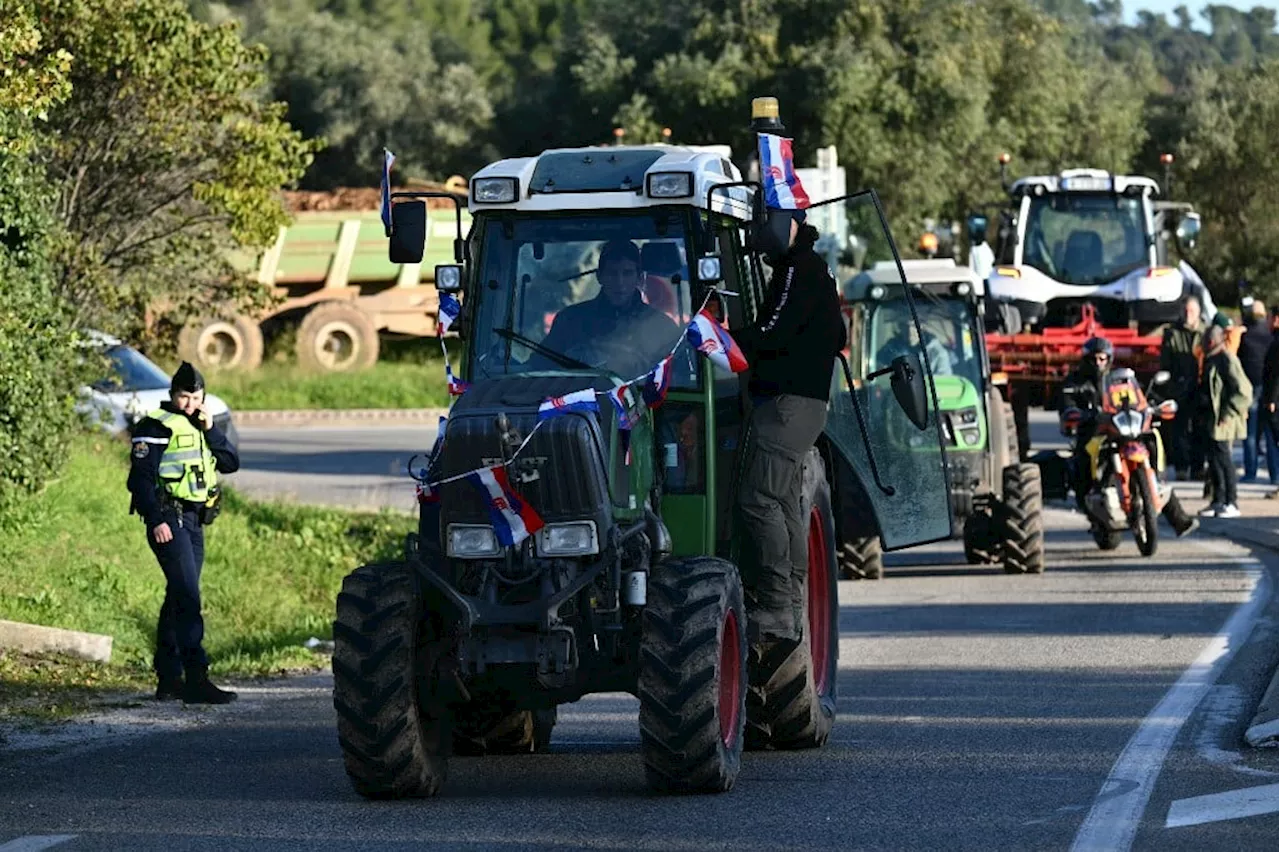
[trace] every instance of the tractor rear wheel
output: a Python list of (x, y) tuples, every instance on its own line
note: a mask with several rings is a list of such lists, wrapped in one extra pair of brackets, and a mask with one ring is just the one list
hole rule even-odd
[(651, 570), (648, 585), (648, 603), (643, 611), (639, 684), (641, 748), (647, 782), (652, 789), (665, 793), (719, 793), (732, 788), (741, 766), (746, 688), (746, 616), (742, 583), (735, 565), (719, 558), (698, 557), (663, 561)]
[(831, 510), (830, 491), (820, 459), (806, 466), (804, 508), (808, 522), (808, 572), (804, 592), (806, 620), (801, 642), (771, 641), (753, 644), (749, 653), (750, 686), (747, 698), (747, 748), (754, 750), (771, 746), (778, 749), (806, 749), (824, 746), (834, 725), (837, 692), (838, 606), (837, 565), (833, 548), (834, 522)]
[(840, 547), (839, 554), (839, 575), (841, 579), (850, 580), (861, 579), (878, 580), (883, 578), (883, 566), (882, 553), (879, 538), (873, 535), (845, 538)]
[(446, 778), (449, 737), (449, 713), (442, 696), (437, 663), (441, 649), (437, 629), (427, 616), (414, 584), (411, 568), (404, 562), (363, 565), (345, 578), (338, 598), (334, 634), (334, 706), (337, 713), (338, 736), (346, 770), (356, 791), (368, 798), (428, 797), (437, 793)]
[(1013, 464), (1003, 470), (1002, 520), (1004, 529), (1002, 548), (1005, 571), (1012, 574), (1027, 573), (1039, 574), (1045, 571), (1045, 554), (1040, 473), (1036, 464)]

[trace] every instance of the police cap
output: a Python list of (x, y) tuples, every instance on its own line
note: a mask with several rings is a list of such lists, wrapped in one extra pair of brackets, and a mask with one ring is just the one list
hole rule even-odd
[(171, 392), (184, 392), (193, 393), (205, 389), (205, 380), (201, 373), (188, 362), (184, 361), (172, 377), (171, 386)]

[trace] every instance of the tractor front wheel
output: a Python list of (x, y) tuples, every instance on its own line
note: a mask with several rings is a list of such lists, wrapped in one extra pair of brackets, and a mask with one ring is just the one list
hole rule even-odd
[(1039, 469), (1034, 463), (1011, 465), (1003, 470), (1002, 517), (1004, 532), (1001, 548), (1006, 572), (1013, 574), (1028, 573), (1039, 574), (1045, 571), (1045, 552), (1042, 507), (1042, 495)]

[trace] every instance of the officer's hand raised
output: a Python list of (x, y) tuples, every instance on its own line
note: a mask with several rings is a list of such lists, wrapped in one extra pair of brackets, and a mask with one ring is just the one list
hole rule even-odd
[(203, 431), (208, 431), (213, 425), (212, 417), (207, 410), (202, 407), (197, 410), (197, 414), (200, 426)]
[(162, 523), (153, 528), (153, 535), (157, 543), (162, 544), (168, 543), (174, 540), (170, 526), (166, 523)]

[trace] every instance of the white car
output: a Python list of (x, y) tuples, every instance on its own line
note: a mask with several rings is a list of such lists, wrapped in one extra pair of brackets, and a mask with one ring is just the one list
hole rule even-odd
[[(76, 408), (104, 430), (114, 435), (123, 433), (169, 398), (170, 376), (141, 353), (117, 338), (97, 331), (89, 331), (89, 346), (105, 354), (111, 363), (114, 373), (81, 389), (81, 398)], [(212, 393), (206, 393), (206, 406), (217, 425), (234, 445), (238, 445), (238, 435), (231, 418), (231, 411), (224, 401)]]

